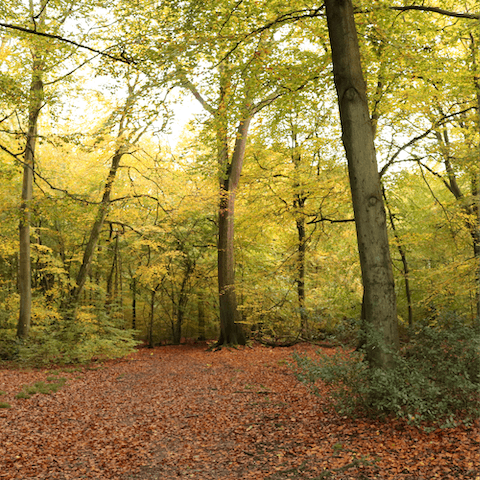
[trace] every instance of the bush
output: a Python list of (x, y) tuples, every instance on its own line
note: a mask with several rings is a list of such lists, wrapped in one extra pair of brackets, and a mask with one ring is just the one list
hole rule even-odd
[(434, 421), (443, 422), (445, 426), (452, 426), (461, 418), (466, 421), (480, 416), (480, 335), (472, 327), (466, 326), (462, 320), (452, 315), (445, 315), (433, 325), (425, 323), (412, 332), (410, 342), (405, 345), (395, 357), (394, 365), (387, 370), (367, 366), (362, 352), (337, 351), (334, 356), (321, 355), (315, 360), (294, 353), (295, 364), (293, 368), (298, 379), (311, 387), (313, 392), (319, 394), (315, 383), (319, 378), (331, 386), (335, 407), (341, 414), (380, 417), (391, 415), (407, 419), (410, 423), (430, 422)]
[(13, 331), (7, 336), (0, 338), (0, 359), (17, 361), (21, 363), (36, 366), (54, 364), (87, 363), (94, 357), (105, 359), (122, 357), (130, 352), (139, 342), (134, 339), (135, 331), (123, 329), (112, 318), (89, 309), (83, 309), (73, 318), (52, 318), (50, 322), (46, 321), (40, 326), (32, 326), (28, 340), (22, 341), (16, 339)]
[(7, 361), (16, 358), (21, 343), (16, 337), (16, 330), (12, 329), (0, 329), (0, 362), (3, 360)]

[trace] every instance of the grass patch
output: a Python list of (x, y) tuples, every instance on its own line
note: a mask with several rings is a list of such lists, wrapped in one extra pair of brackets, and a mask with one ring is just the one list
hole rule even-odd
[(37, 382), (32, 385), (23, 387), (23, 390), (16, 395), (15, 398), (20, 399), (27, 399), (34, 395), (38, 393), (48, 395), (55, 393), (63, 387), (67, 381), (66, 378), (58, 377), (50, 377), (50, 376), (46, 379), (48, 383), (41, 381)]
[(27, 399), (31, 398), (31, 394), (30, 396), (26, 391), (23, 390), (14, 396), (16, 397), (14, 398), (19, 399)]
[(5, 402), (0, 402), (0, 408), (11, 408), (11, 405), (9, 403)]

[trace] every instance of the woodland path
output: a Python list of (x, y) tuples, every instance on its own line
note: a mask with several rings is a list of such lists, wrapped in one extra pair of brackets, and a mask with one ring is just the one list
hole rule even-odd
[[(311, 396), (294, 378), (286, 364), (295, 349), (312, 353), (318, 348), (307, 345), (273, 349), (260, 346), (211, 352), (207, 352), (204, 345), (140, 349), (124, 360), (107, 362), (94, 368), (22, 371), (9, 369), (0, 369), (0, 401), (11, 403), (11, 408), (0, 408), (0, 479), (92, 479), (145, 480), (196, 479), (201, 480), (376, 479), (420, 480), (425, 479), (480, 479), (480, 449), (479, 426), (438, 430), (428, 433), (398, 421), (380, 422), (342, 418), (331, 409), (328, 391), (320, 386), (324, 394), (320, 397)], [(40, 381), (52, 381), (52, 375), (64, 377), (68, 381), (58, 392), (50, 395), (36, 394), (29, 399), (16, 399), (15, 395), (25, 386)]]

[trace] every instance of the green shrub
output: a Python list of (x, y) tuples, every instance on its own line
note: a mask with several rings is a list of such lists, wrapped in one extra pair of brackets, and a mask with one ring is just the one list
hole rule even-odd
[(0, 329), (0, 361), (7, 361), (14, 360), (18, 354), (19, 348), (21, 343), (16, 337), (16, 329)]
[(450, 314), (436, 320), (434, 325), (426, 323), (418, 326), (411, 334), (410, 342), (401, 348), (391, 368), (387, 370), (369, 367), (362, 352), (352, 352), (338, 351), (332, 356), (321, 354), (315, 360), (294, 353), (295, 366), (292, 367), (298, 379), (311, 387), (314, 393), (320, 393), (314, 383), (319, 379), (330, 385), (335, 407), (341, 414), (383, 417), (390, 415), (405, 418), (410, 422), (434, 421), (443, 422), (445, 426), (453, 426), (460, 417), (466, 420), (480, 416), (480, 335), (460, 319)]
[(19, 346), (17, 358), (21, 363), (38, 366), (52, 364), (61, 364), (84, 363), (90, 362), (92, 358), (117, 358), (127, 355), (139, 342), (134, 339), (135, 331), (123, 329), (112, 319), (105, 315), (100, 315), (88, 309), (82, 309), (75, 318), (65, 318), (60, 321), (56, 319), (44, 328), (38, 329), (32, 328), (29, 339)]

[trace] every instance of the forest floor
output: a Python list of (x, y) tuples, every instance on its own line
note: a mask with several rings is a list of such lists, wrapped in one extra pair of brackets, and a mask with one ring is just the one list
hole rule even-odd
[[(319, 348), (307, 345), (275, 349), (259, 346), (209, 352), (203, 344), (140, 349), (124, 359), (86, 367), (31, 370), (0, 368), (0, 402), (9, 403), (11, 408), (0, 408), (0, 479), (71, 479), (166, 480), (184, 478), (204, 480), (371, 479), (480, 479), (480, 425), (426, 431), (397, 420), (385, 422), (341, 417), (332, 410), (328, 389), (320, 386), (322, 396), (311, 396), (305, 387), (296, 380), (287, 364), (294, 350), (312, 353)], [(29, 398), (14, 398), (29, 385), (32, 392), (46, 385), (59, 384), (58, 392), (49, 394), (36, 393)]]

